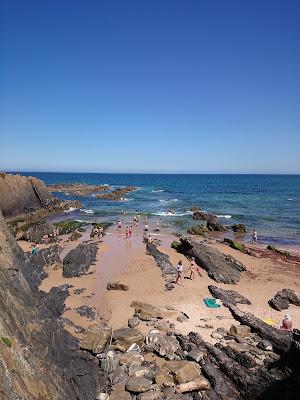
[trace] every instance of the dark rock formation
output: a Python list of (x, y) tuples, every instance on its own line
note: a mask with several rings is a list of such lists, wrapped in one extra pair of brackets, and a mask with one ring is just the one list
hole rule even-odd
[(106, 287), (108, 291), (109, 290), (116, 290), (127, 291), (129, 290), (129, 286), (119, 282), (109, 282)]
[(51, 198), (51, 196), (44, 182), (36, 178), (24, 176), (1, 173), (0, 176), (0, 207), (5, 217), (11, 217), (27, 211), (45, 207)]
[(88, 306), (84, 305), (83, 306), (75, 308), (75, 311), (80, 315), (89, 319), (94, 320), (95, 320), (95, 316), (96, 314), (94, 309)]
[(206, 212), (201, 209), (194, 209), (193, 215), (193, 219), (198, 220), (203, 220), (207, 221), (207, 226), (208, 230), (213, 231), (227, 231), (227, 227), (224, 225), (220, 223), (219, 219), (216, 215), (212, 214)]
[(46, 223), (39, 222), (39, 223), (34, 224), (28, 228), (20, 238), (24, 239), (31, 242), (38, 243), (42, 243), (42, 239), (44, 235), (49, 235), (53, 233), (54, 226), (51, 225)]
[(174, 288), (173, 282), (176, 280), (177, 272), (176, 270), (170, 262), (169, 260), (169, 256), (163, 253), (158, 250), (155, 244), (151, 243), (146, 243), (146, 250), (147, 254), (153, 256), (156, 262), (156, 263), (161, 270), (163, 276), (166, 282), (165, 286), (167, 290), (170, 290)]
[(121, 188), (117, 189), (108, 193), (97, 195), (95, 196), (98, 198), (109, 200), (118, 201), (123, 199), (126, 194), (137, 189), (133, 186), (127, 186), (129, 187)]
[(62, 192), (66, 195), (76, 196), (83, 197), (88, 197), (91, 193), (95, 193), (104, 191), (109, 190), (109, 186), (103, 185), (93, 185), (78, 183), (72, 183), (68, 184), (52, 184), (47, 186), (50, 192)]
[(217, 282), (236, 284), (239, 281), (241, 272), (246, 270), (245, 266), (232, 257), (224, 254), (213, 248), (201, 243), (197, 243), (186, 238), (181, 238), (181, 243), (177, 247), (177, 251), (189, 257), (194, 257), (197, 264), (207, 271), (208, 275)]
[(202, 225), (196, 225), (198, 226), (193, 226), (189, 228), (188, 228), (187, 232), (190, 234), (195, 235), (199, 235), (206, 236), (204, 235), (208, 232), (208, 228), (206, 226)]
[(104, 375), (99, 369), (97, 360), (88, 353), (80, 350), (77, 341), (61, 327), (56, 318), (62, 309), (63, 299), (67, 293), (67, 287), (54, 289), (47, 295), (29, 286), (22, 273), (25, 256), (8, 231), (7, 227), (0, 212), (0, 320), (1, 336), (9, 338), (11, 344), (11, 348), (0, 344), (0, 378), (1, 398), (8, 400), (24, 399), (83, 400), (88, 400), (97, 398), (101, 388), (105, 388), (108, 383)]
[(300, 306), (300, 299), (294, 291), (290, 289), (284, 289), (282, 290), (277, 292), (277, 294), (268, 302), (271, 307), (278, 311), (280, 311), (284, 309), (288, 309), (290, 303), (299, 306)]
[(245, 225), (243, 224), (235, 224), (231, 226), (231, 228), (233, 231), (233, 232), (242, 234), (243, 233), (247, 233), (247, 230)]
[(65, 257), (63, 261), (63, 277), (77, 277), (87, 273), (90, 266), (96, 260), (97, 246), (92, 243), (84, 243), (77, 246), (76, 248), (71, 250)]
[(31, 289), (37, 289), (41, 283), (43, 279), (47, 277), (47, 273), (44, 271), (44, 267), (54, 265), (61, 264), (61, 261), (59, 255), (62, 250), (61, 246), (55, 245), (48, 248), (43, 249), (39, 250), (37, 254), (25, 253), (26, 259), (21, 268), (22, 273)]
[(219, 299), (222, 300), (222, 301), (224, 305), (228, 305), (230, 304), (235, 305), (239, 303), (244, 304), (250, 305), (251, 303), (248, 299), (237, 292), (232, 290), (226, 290), (209, 284), (208, 288), (211, 293), (214, 297)]

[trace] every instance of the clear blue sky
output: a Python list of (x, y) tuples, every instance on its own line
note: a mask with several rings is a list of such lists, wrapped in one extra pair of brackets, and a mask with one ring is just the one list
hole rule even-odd
[(253, 0), (243, 1), (160, 0), (80, 1), (73, 0), (33, 1), (1, 0), (0, 13), (0, 169), (25, 171), (156, 172), (227, 172), (300, 173), (300, 1)]

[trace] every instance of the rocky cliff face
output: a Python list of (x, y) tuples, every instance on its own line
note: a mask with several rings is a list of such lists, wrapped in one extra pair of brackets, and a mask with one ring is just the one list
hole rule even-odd
[(57, 319), (58, 310), (62, 310), (64, 300), (67, 295), (68, 287), (63, 287), (47, 294), (41, 292), (33, 285), (29, 285), (21, 272), (30, 261), (26, 258), (7, 228), (0, 210), (0, 398), (8, 400), (34, 399), (47, 400), (85, 400), (95, 399), (101, 387), (105, 386), (105, 378), (101, 373), (96, 358), (79, 348), (78, 342), (61, 327)]
[(51, 196), (44, 182), (36, 178), (2, 173), (0, 175), (0, 207), (5, 217), (11, 217), (29, 210), (44, 207), (47, 203)]

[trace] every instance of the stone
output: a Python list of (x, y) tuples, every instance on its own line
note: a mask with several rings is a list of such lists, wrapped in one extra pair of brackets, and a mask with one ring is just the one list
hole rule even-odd
[(136, 316), (141, 320), (145, 321), (149, 321), (155, 319), (162, 319), (163, 317), (163, 311), (160, 309), (149, 304), (140, 302), (135, 302), (135, 316)]
[(249, 326), (245, 325), (232, 325), (228, 333), (233, 336), (239, 336), (243, 338), (248, 337), (250, 336), (251, 332), (251, 330)]
[(214, 331), (213, 333), (212, 331), (211, 337), (218, 340), (223, 339), (224, 335), (223, 335), (220, 333), (216, 331)]
[(167, 290), (171, 290), (175, 287), (173, 283), (176, 279), (177, 275), (177, 271), (171, 263), (169, 259), (169, 256), (159, 251), (154, 243), (146, 243), (146, 250), (147, 254), (151, 255), (155, 259), (157, 266), (161, 269), (161, 273), (163, 277), (165, 280), (165, 289)]
[(97, 398), (97, 400), (109, 400), (109, 396), (110, 397), (108, 393), (101, 393)]
[(180, 384), (188, 382), (193, 381), (202, 377), (201, 370), (201, 369), (197, 363), (192, 361), (178, 360), (174, 361), (170, 361), (164, 364), (162, 368), (166, 371), (173, 375), (175, 378), (176, 383)]
[(200, 360), (204, 358), (205, 352), (197, 349), (198, 350), (194, 349), (196, 350), (192, 350), (186, 355), (186, 359), (192, 361), (196, 361), (194, 362), (199, 363)]
[(219, 299), (222, 300), (222, 301), (224, 305), (231, 304), (235, 305), (239, 303), (244, 304), (250, 305), (251, 303), (248, 299), (236, 291), (232, 290), (226, 290), (213, 285), (209, 285), (208, 288), (211, 293), (214, 297)]
[(137, 329), (126, 327), (124, 327), (113, 331), (112, 340), (113, 346), (121, 351), (125, 352), (131, 345), (135, 343), (139, 345), (140, 346), (142, 345), (144, 340), (144, 336)]
[(159, 386), (163, 385), (166, 387), (176, 386), (175, 385), (175, 384), (173, 376), (168, 372), (164, 370), (160, 370), (156, 375), (155, 377), (155, 381)]
[(243, 224), (235, 224), (231, 226), (231, 229), (236, 233), (247, 233), (247, 230), (245, 225)]
[(110, 339), (112, 331), (111, 327), (106, 324), (102, 322), (100, 322), (89, 326), (85, 332), (83, 337), (80, 342), (80, 347), (83, 349), (90, 350), (95, 354), (102, 353), (106, 345)]
[(95, 309), (92, 308), (85, 305), (83, 305), (83, 306), (75, 308), (75, 311), (82, 316), (92, 320), (95, 320)]
[(300, 306), (300, 299), (294, 291), (290, 289), (284, 289), (282, 290), (277, 292), (275, 296), (268, 302), (271, 307), (278, 311), (280, 311), (288, 308), (290, 304), (293, 304), (297, 306)]
[(177, 350), (180, 349), (180, 345), (178, 341), (174, 336), (161, 334), (160, 332), (156, 331), (151, 331), (147, 337), (146, 338), (146, 343), (147, 345), (152, 344), (153, 346), (154, 351), (163, 357), (172, 357)]
[(148, 380), (142, 377), (129, 377), (129, 378), (126, 383), (125, 387), (127, 391), (134, 393), (141, 393), (149, 391), (151, 388), (151, 382)]
[(114, 388), (109, 398), (109, 400), (132, 400), (132, 397), (129, 392), (125, 390), (125, 385), (121, 384)]
[(128, 325), (130, 328), (134, 328), (140, 324), (140, 319), (137, 317), (133, 317), (128, 320)]
[(75, 248), (70, 251), (65, 257), (63, 261), (63, 277), (77, 277), (83, 275), (87, 273), (92, 263), (96, 261), (97, 246), (93, 243), (82, 243)]
[(109, 282), (107, 285), (107, 290), (114, 290), (123, 291), (127, 291), (129, 290), (129, 286), (119, 282)]
[(119, 355), (119, 361), (120, 365), (124, 365), (128, 368), (132, 368), (136, 366), (140, 367), (144, 359), (142, 355), (135, 353), (129, 353), (127, 352)]
[(273, 347), (271, 343), (267, 340), (262, 340), (258, 343), (257, 347), (260, 349), (267, 351), (273, 351)]
[(148, 378), (151, 376), (151, 370), (149, 367), (145, 366), (131, 366), (133, 367), (129, 368), (129, 376), (132, 377), (143, 377), (150, 380), (152, 380)]
[(164, 393), (160, 391), (147, 391), (149, 392), (139, 394), (138, 396), (138, 400), (162, 400), (164, 397)]
[(128, 376), (126, 372), (126, 367), (124, 366), (118, 366), (113, 372), (109, 374), (109, 379), (112, 385), (116, 385), (124, 383), (125, 385), (125, 382), (128, 378)]
[(242, 343), (231, 342), (227, 344), (228, 346), (229, 347), (237, 351), (238, 352), (243, 353), (249, 351), (249, 346), (246, 345)]
[(100, 359), (100, 365), (102, 370), (108, 373), (110, 373), (114, 371), (118, 366), (119, 362), (119, 357), (112, 351), (108, 351), (105, 355), (104, 353), (104, 357)]

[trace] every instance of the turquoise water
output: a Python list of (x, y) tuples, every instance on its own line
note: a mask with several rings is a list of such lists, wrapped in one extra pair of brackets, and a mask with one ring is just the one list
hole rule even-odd
[[(208, 211), (219, 215), (224, 224), (244, 223), (250, 231), (255, 228), (258, 232), (259, 242), (287, 245), (300, 245), (300, 175), (189, 175), (145, 174), (105, 174), (51, 173), (25, 173), (23, 174), (36, 176), (49, 184), (62, 182), (66, 183), (79, 182), (93, 184), (107, 184), (115, 187), (131, 185), (137, 186), (138, 190), (127, 194), (125, 200), (120, 202), (98, 199), (92, 196), (78, 199), (84, 204), (84, 211), (75, 211), (73, 216), (79, 219), (90, 221), (99, 220), (108, 220), (115, 221), (121, 210), (134, 214), (136, 210), (141, 214), (146, 213), (164, 223), (175, 226), (179, 229), (185, 229), (189, 226), (195, 224), (189, 210), (193, 206), (198, 206)], [(73, 198), (60, 194), (56, 195), (61, 198)], [(171, 210), (174, 214), (169, 215)]]

